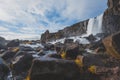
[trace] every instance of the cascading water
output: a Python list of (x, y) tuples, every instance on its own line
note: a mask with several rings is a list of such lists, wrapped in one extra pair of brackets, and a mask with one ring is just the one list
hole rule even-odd
[(93, 18), (89, 19), (88, 25), (87, 28), (87, 35), (86, 33), (87, 36), (91, 34), (96, 35), (98, 33), (102, 33), (102, 26), (103, 14), (100, 15), (95, 18)]

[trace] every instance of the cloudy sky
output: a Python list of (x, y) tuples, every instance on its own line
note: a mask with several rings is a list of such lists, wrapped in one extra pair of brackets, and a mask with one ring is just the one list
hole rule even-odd
[(80, 21), (102, 14), (107, 7), (106, 2), (107, 4), (107, 0), (0, 0), (0, 36), (4, 37), (7, 39), (17, 39), (15, 38), (24, 39), (39, 39), (41, 34), (46, 30), (48, 29), (52, 32), (54, 32), (65, 27), (73, 24)]

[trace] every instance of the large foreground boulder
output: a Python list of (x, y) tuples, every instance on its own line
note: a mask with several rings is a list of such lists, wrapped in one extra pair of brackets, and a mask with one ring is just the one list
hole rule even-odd
[(78, 67), (75, 63), (74, 61), (70, 61), (61, 59), (47, 58), (46, 59), (42, 58), (39, 58), (34, 60), (31, 68), (30, 71), (28, 78), (28, 80), (77, 80), (80, 75), (79, 72), (80, 71)]
[[(81, 56), (78, 56), (76, 60), (77, 65), (82, 66), (83, 66), (83, 70), (84, 70), (82, 74), (85, 73), (84, 75), (86, 76), (84, 76), (85, 78), (79, 80), (120, 80), (120, 76), (119, 78), (120, 74), (120, 64), (119, 66), (120, 60), (115, 59), (110, 57), (107, 55), (90, 55), (88, 56), (83, 56), (85, 57)], [(90, 74), (91, 76), (90, 72), (91, 73), (95, 75), (92, 75), (92, 79), (90, 79)], [(86, 70), (88, 70), (87, 74), (86, 71)]]
[(109, 54), (118, 59), (120, 59), (120, 41), (119, 43), (120, 39), (120, 31), (116, 33), (111, 35), (111, 36), (106, 37), (103, 41), (104, 44), (108, 54)]

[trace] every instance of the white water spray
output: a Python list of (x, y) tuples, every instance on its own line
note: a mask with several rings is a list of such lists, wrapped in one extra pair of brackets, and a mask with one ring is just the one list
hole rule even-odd
[(100, 15), (95, 18), (93, 18), (89, 19), (88, 25), (87, 28), (87, 36), (91, 34), (96, 35), (98, 33), (102, 33), (102, 26), (103, 14)]

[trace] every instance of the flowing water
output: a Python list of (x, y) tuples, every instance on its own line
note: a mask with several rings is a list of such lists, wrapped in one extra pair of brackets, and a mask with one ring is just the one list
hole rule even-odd
[(100, 15), (94, 18), (89, 19), (88, 25), (87, 28), (87, 35), (94, 34), (92, 35), (96, 35), (98, 33), (102, 33), (102, 26), (103, 14)]

